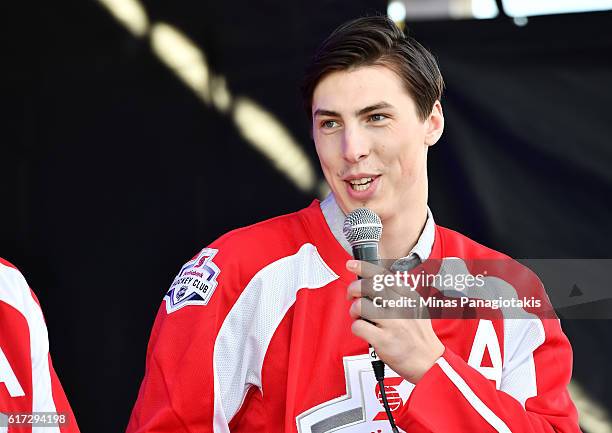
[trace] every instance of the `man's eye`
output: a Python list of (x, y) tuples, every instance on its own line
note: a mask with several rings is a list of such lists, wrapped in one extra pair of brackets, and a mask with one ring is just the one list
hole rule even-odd
[(334, 120), (326, 120), (321, 123), (321, 126), (324, 128), (328, 128), (328, 129), (337, 127), (339, 123)]
[(369, 119), (370, 121), (377, 122), (387, 119), (387, 116), (383, 114), (372, 114)]

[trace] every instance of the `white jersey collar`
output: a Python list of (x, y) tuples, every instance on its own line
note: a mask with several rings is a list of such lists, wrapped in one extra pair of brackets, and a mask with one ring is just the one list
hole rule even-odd
[[(329, 194), (320, 204), (321, 209), (327, 223), (332, 233), (336, 239), (349, 254), (352, 255), (352, 250), (343, 233), (342, 229), (345, 217), (344, 213), (336, 202), (333, 192)], [(427, 206), (427, 220), (417, 242), (408, 255), (397, 260), (393, 267), (397, 265), (401, 268), (401, 262), (412, 259), (416, 257), (422, 262), (428, 259), (432, 250), (435, 237), (435, 223), (430, 208)]]

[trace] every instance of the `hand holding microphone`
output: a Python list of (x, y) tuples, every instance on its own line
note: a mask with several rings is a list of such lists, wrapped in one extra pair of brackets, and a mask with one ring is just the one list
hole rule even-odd
[[(371, 296), (376, 295), (371, 289), (371, 284), (364, 284), (362, 278), (369, 279), (380, 273), (389, 273), (378, 264), (378, 246), (382, 233), (382, 224), (380, 219), (371, 209), (359, 208), (348, 214), (345, 220), (344, 233), (352, 247), (355, 260), (347, 262), (347, 269), (357, 275), (359, 279), (348, 286), (348, 296), (355, 299), (350, 312), (354, 320), (352, 330), (355, 335), (365, 340), (371, 345), (370, 354), (375, 361), (381, 358), (397, 373), (415, 385), (444, 352), (444, 346), (433, 330), (431, 320), (423, 317), (419, 308), (409, 311), (405, 310), (401, 311), (396, 308), (377, 308), (372, 303)], [(401, 288), (387, 288), (384, 297), (411, 296), (418, 298), (418, 292), (411, 293)], [(375, 370), (380, 369), (380, 364)]]

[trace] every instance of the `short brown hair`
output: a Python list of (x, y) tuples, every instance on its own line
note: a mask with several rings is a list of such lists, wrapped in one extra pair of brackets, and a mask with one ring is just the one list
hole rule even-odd
[(436, 100), (441, 98), (444, 86), (443, 79), (436, 60), (431, 53), (413, 38), (405, 34), (386, 16), (372, 16), (355, 19), (339, 26), (320, 46), (306, 70), (302, 88), (303, 103), (308, 116), (312, 118), (312, 100), (314, 91), (318, 83), (329, 73), (353, 69), (362, 66), (382, 65), (389, 68), (401, 78), (407, 91), (415, 101), (419, 118), (423, 121), (429, 116)]

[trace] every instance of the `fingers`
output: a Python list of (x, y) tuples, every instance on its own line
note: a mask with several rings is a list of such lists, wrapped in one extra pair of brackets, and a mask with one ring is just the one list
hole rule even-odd
[(361, 280), (355, 280), (348, 285), (347, 290), (347, 299), (352, 300), (350, 299), (357, 298), (358, 298), (362, 296), (361, 285)]
[(371, 278), (375, 275), (388, 273), (388, 271), (383, 267), (379, 265), (364, 261), (358, 260), (347, 260), (346, 266), (348, 270), (363, 278)]
[(357, 298), (367, 298), (371, 300), (392, 300), (397, 301), (403, 298), (417, 298), (419, 297), (418, 293), (402, 288), (398, 288), (394, 286), (387, 287), (386, 285), (376, 282), (376, 279), (363, 279), (352, 281), (347, 287), (347, 299), (349, 300)]
[(377, 320), (381, 318), (381, 314), (376, 314), (376, 310), (371, 299), (365, 298), (357, 298), (351, 305), (349, 311), (349, 315), (355, 320), (359, 319), (363, 319), (367, 320), (372, 323), (375, 324)]
[[(415, 292), (409, 292), (407, 295), (399, 296), (396, 292), (389, 290), (385, 292), (377, 292), (377, 295), (371, 298), (359, 296), (359, 282), (357, 282), (350, 290), (354, 295), (349, 298), (354, 300), (349, 310), (349, 314), (353, 319), (364, 318), (382, 327), (386, 319), (427, 319), (431, 318), (427, 307), (422, 303), (419, 295)], [(360, 287), (365, 287), (362, 283)]]
[(347, 288), (347, 300), (361, 300), (361, 302), (354, 301), (349, 314), (354, 319), (364, 318), (375, 323), (379, 323), (381, 319), (418, 319), (430, 317), (427, 307), (422, 303), (420, 294), (409, 285), (406, 285), (399, 274), (393, 274), (382, 267), (368, 262), (356, 260), (349, 260), (346, 267), (357, 275), (363, 276), (363, 279), (352, 281)]
[(386, 309), (376, 305), (370, 298), (358, 298), (350, 305), (349, 314), (354, 320), (363, 319), (368, 321), (375, 325), (379, 325), (383, 319), (396, 318), (398, 312), (391, 309)]
[(360, 318), (361, 314), (361, 298), (357, 298), (351, 305), (349, 312), (350, 317), (355, 320), (356, 319)]
[(381, 296), (380, 291), (375, 288), (371, 279), (365, 280), (356, 280), (350, 283), (347, 288), (347, 299), (351, 299), (355, 298), (364, 297), (371, 299), (377, 296)]
[(347, 287), (347, 298), (350, 299), (358, 297), (367, 297), (371, 299), (381, 295), (377, 292), (381, 289), (374, 287), (373, 280), (375, 276), (390, 273), (381, 266), (364, 261), (356, 260), (348, 260), (346, 264), (347, 269), (363, 279), (354, 281)]
[(361, 319), (359, 319), (352, 322), (351, 329), (354, 335), (361, 338), (369, 343), (373, 346), (381, 339), (383, 335), (383, 331), (373, 324)]

